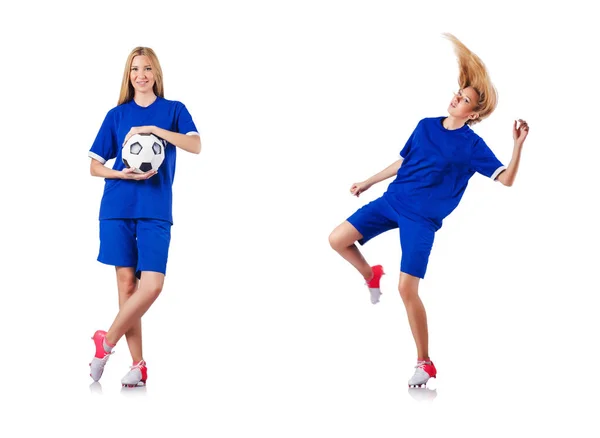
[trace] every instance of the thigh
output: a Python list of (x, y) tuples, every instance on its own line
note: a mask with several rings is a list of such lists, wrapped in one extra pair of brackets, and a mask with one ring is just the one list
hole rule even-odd
[(363, 236), (358, 242), (362, 245), (371, 239), (387, 231), (398, 228), (398, 216), (385, 199), (382, 197), (369, 203), (362, 207), (346, 220)]
[(165, 275), (171, 236), (171, 224), (167, 221), (148, 219), (138, 219), (136, 227), (137, 233), (138, 263), (136, 269), (136, 274), (139, 279), (141, 271), (148, 271), (157, 272)]
[(406, 218), (401, 218), (399, 225), (400, 227), (400, 239), (402, 252), (401, 271), (412, 276), (420, 278), (424, 278), (427, 268), (429, 257), (434, 243), (435, 231), (430, 228), (426, 225)]
[(100, 221), (100, 248), (98, 257), (98, 261), (110, 265), (124, 267), (134, 267), (137, 265), (138, 257), (136, 238), (136, 231), (134, 221), (126, 219), (109, 219)]

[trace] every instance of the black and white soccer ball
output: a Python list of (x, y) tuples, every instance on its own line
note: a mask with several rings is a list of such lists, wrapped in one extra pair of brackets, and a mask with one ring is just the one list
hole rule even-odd
[(123, 145), (122, 152), (122, 158), (124, 165), (128, 168), (134, 168), (135, 173), (144, 173), (151, 170), (157, 170), (164, 161), (166, 142), (153, 134), (135, 134), (129, 138), (127, 142)]

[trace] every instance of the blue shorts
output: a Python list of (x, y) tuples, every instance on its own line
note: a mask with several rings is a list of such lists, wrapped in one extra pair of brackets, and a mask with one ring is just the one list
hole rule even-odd
[(98, 261), (105, 264), (123, 267), (134, 267), (136, 275), (140, 279), (142, 271), (151, 271), (166, 274), (166, 268), (171, 235), (171, 223), (163, 220), (147, 219), (109, 219), (100, 221), (100, 246)]
[(372, 238), (389, 230), (399, 228), (402, 254), (401, 265), (401, 271), (415, 277), (424, 278), (430, 253), (433, 246), (435, 231), (423, 223), (412, 220), (397, 212), (383, 196), (365, 205), (346, 220), (355, 227), (363, 237), (358, 242), (363, 245)]

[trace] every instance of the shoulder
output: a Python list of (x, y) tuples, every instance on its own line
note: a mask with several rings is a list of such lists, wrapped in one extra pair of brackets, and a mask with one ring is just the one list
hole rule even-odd
[(464, 136), (473, 146), (484, 145), (486, 144), (482, 137), (480, 136), (474, 131), (469, 127), (467, 128), (463, 134)]
[(430, 129), (434, 129), (439, 125), (441, 125), (443, 117), (425, 117), (427, 118), (423, 118), (418, 122), (417, 127), (418, 128), (430, 130)]
[(159, 102), (162, 106), (172, 108), (178, 110), (182, 108), (185, 108), (185, 106), (182, 102), (175, 100), (171, 100), (163, 98), (159, 98)]
[(436, 123), (441, 123), (441, 120), (444, 118), (442, 117), (428, 117), (421, 119), (419, 122), (419, 124), (430, 125)]
[(127, 103), (120, 104), (116, 106), (109, 110), (107, 114), (107, 118), (111, 117), (113, 118), (117, 118), (124, 113), (131, 107), (130, 102), (125, 102)]

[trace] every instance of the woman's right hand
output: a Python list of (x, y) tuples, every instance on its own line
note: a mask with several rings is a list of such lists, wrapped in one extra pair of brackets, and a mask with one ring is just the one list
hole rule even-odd
[(359, 195), (370, 188), (372, 184), (369, 183), (365, 181), (361, 182), (352, 184), (350, 191), (352, 195), (359, 197)]
[(122, 175), (122, 179), (133, 180), (144, 180), (148, 179), (156, 174), (157, 172), (156, 170), (152, 170), (142, 173), (135, 173), (133, 168), (124, 168), (121, 172)]

